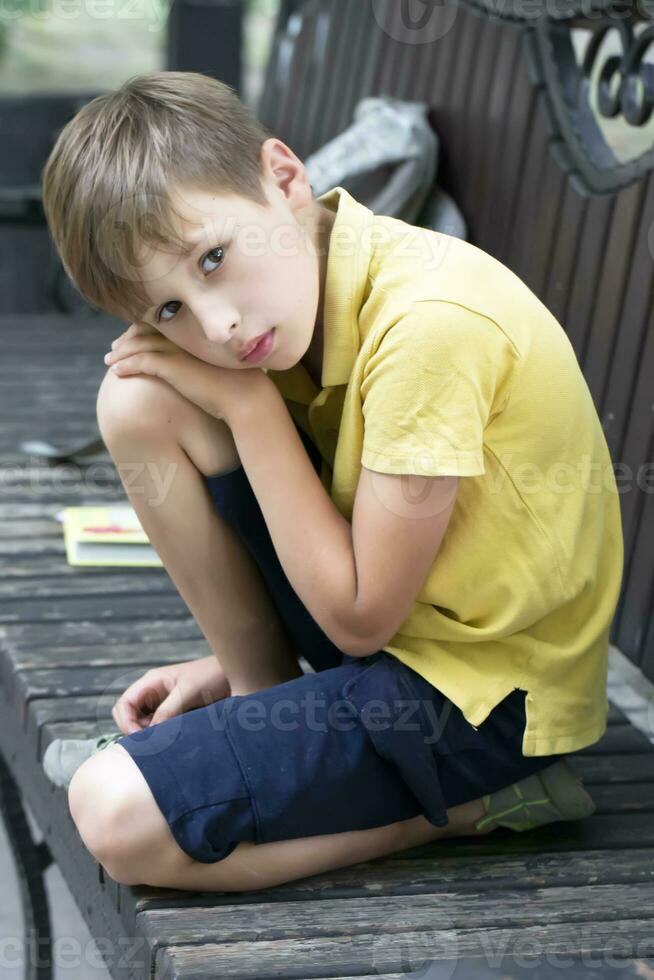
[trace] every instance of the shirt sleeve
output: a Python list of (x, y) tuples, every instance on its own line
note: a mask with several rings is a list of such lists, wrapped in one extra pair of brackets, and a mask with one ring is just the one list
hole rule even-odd
[(366, 366), (361, 391), (364, 426), (362, 465), (374, 471), (391, 474), (444, 475), (474, 476), (485, 474), (483, 449), (485, 428), (507, 403), (519, 356), (513, 344), (496, 323), (483, 315), (449, 302), (434, 301), (417, 304), (413, 310), (383, 331)]

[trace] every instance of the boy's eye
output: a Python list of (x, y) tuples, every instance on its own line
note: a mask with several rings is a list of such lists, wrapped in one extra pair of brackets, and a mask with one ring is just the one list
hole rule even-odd
[[(216, 263), (221, 264), (224, 259), (225, 250), (224, 246), (216, 246), (204, 255), (200, 261), (201, 267), (206, 260)], [(173, 315), (168, 317), (163, 317), (161, 315), (168, 306), (173, 305), (180, 306), (179, 301), (166, 301), (159, 309), (155, 316), (156, 322), (170, 322), (177, 310), (173, 311)], [(216, 259), (212, 258), (216, 253), (220, 253), (220, 258)]]

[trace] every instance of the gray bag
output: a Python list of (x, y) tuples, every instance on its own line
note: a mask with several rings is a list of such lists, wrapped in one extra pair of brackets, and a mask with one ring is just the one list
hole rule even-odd
[(336, 186), (341, 186), (376, 214), (385, 215), (465, 239), (467, 231), (463, 216), (450, 196), (434, 185), (437, 170), (439, 140), (427, 118), (428, 106), (425, 102), (405, 101), (387, 96), (365, 98), (356, 105), (353, 123), (343, 132), (330, 141), (304, 161), (315, 197)]

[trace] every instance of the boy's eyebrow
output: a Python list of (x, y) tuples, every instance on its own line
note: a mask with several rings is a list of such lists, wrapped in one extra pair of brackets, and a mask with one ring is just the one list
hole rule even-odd
[(204, 227), (201, 232), (197, 235), (190, 235), (186, 238), (182, 237), (180, 240), (191, 247), (196, 246), (202, 242), (206, 237), (207, 232)]

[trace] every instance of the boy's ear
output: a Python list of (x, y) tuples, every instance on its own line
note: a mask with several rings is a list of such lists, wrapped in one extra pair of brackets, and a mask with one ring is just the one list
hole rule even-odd
[(263, 142), (261, 153), (262, 168), (264, 180), (274, 192), (281, 192), (289, 206), (293, 209), (304, 207), (311, 201), (313, 196), (306, 169), (303, 163), (289, 147), (280, 140), (275, 138), (270, 138)]

